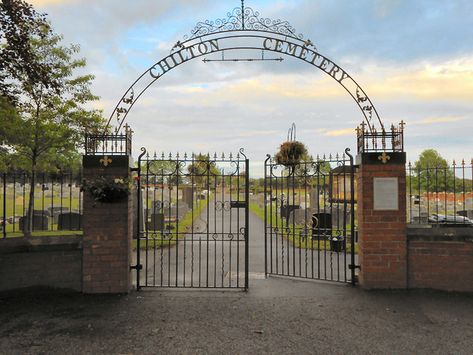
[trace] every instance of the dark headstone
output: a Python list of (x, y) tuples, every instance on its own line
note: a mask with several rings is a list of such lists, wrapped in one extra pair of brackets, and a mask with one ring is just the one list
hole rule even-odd
[[(49, 223), (48, 218), (49, 217), (35, 214), (33, 216), (33, 231), (37, 231), (48, 230), (49, 228)], [(25, 231), (27, 227), (28, 223), (28, 218), (25, 216), (21, 217), (20, 218), (19, 225), (21, 231)]]
[(53, 206), (55, 207), (50, 207), (48, 208), (49, 214), (49, 216), (52, 216), (54, 225), (55, 224), (58, 224), (58, 216), (62, 213), (67, 213), (69, 212), (69, 208), (67, 207)]
[(163, 230), (164, 228), (164, 214), (160, 213), (156, 214), (151, 214), (151, 218), (149, 222), (147, 224), (147, 229), (150, 230)]
[(282, 205), (280, 211), (280, 217), (286, 219), (287, 222), (293, 212), (293, 211), (298, 209), (301, 207), (298, 205)]
[(73, 213), (67, 213), (59, 214), (58, 217), (58, 230), (80, 230), (82, 227), (82, 216), (81, 214), (72, 212)]
[[(50, 212), (47, 210), (33, 210), (33, 214), (36, 215), (49, 217), (50, 216)], [(28, 215), (28, 210), (26, 210), (25, 214)]]
[(332, 215), (329, 213), (314, 213), (312, 216), (312, 239), (326, 239), (332, 235)]
[(183, 202), (187, 204), (187, 206), (191, 209), (193, 208), (194, 194), (194, 190), (191, 188), (193, 187), (184, 187), (182, 191), (183, 192), (182, 197)]
[(153, 201), (153, 206), (152, 210), (154, 214), (157, 214), (162, 212), (163, 206), (163, 202), (159, 200), (155, 200), (157, 201)]

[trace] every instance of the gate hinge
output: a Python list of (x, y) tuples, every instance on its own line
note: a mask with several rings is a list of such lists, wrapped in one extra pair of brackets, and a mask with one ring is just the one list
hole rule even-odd
[(130, 266), (130, 270), (142, 270), (143, 268), (142, 264), (139, 264), (135, 265), (134, 266), (132, 265)]
[(349, 264), (349, 269), (351, 270), (356, 269), (354, 270), (359, 269), (361, 270), (361, 265), (357, 265)]
[(139, 168), (137, 167), (133, 167), (129, 169), (131, 170), (129, 171), (133, 172), (138, 171)]

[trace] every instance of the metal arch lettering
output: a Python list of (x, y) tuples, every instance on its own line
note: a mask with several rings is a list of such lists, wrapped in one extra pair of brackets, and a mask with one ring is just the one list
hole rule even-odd
[[(117, 117), (120, 129), (133, 106), (147, 89), (168, 72), (177, 67), (191, 60), (222, 51), (255, 50), (264, 50), (283, 54), (303, 61), (321, 70), (341, 85), (353, 99), (361, 111), (370, 131), (374, 131), (378, 123), (382, 131), (384, 127), (374, 105), (368, 96), (358, 83), (343, 69), (333, 61), (321, 54), (315, 49), (309, 48), (308, 41), (282, 35), (278, 33), (257, 30), (245, 31), (238, 31), (227, 31), (223, 33), (214, 33), (202, 35), (182, 43), (167, 56), (156, 63), (144, 72), (131, 86), (122, 97), (112, 113), (107, 124), (107, 129), (113, 118)], [(139, 82), (149, 80), (141, 90), (137, 90)], [(244, 44), (240, 41), (236, 45), (232, 42), (243, 39), (248, 40), (249, 45)], [(134, 95), (137, 91), (139, 95)]]

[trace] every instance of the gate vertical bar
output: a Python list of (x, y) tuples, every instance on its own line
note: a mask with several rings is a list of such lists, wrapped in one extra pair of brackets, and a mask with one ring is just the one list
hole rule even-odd
[(7, 185), (6, 180), (7, 176), (5, 172), (3, 175), (3, 237), (5, 240), (7, 236), (6, 225), (6, 217), (7, 211), (6, 213), (7, 201), (7, 188), (6, 190)]
[(355, 205), (354, 176), (354, 161), (353, 156), (349, 153), (350, 149), (348, 147), (345, 151), (348, 156), (350, 160), (350, 187), (351, 209), (351, 224), (350, 228), (351, 238), (351, 267), (350, 265), (351, 273), (351, 284), (354, 285), (356, 284), (355, 273)]
[(146, 148), (141, 148), (142, 152), (138, 158), (137, 177), (137, 209), (138, 207), (137, 216), (137, 227), (136, 231), (137, 243), (137, 253), (136, 255), (137, 259), (135, 269), (136, 267), (137, 286), (137, 290), (140, 290), (140, 272), (141, 268), (140, 251), (140, 242), (142, 230), (141, 229), (141, 219), (143, 218), (141, 215), (141, 207), (142, 209), (141, 202), (141, 161), (142, 157), (146, 154)]
[(245, 291), (248, 291), (249, 287), (249, 159), (244, 155), (245, 159)]
[(268, 224), (267, 217), (267, 175), (268, 161), (270, 158), (269, 154), (266, 160), (265, 159), (264, 168), (264, 199), (263, 197), (264, 205), (264, 235), (265, 241), (264, 239), (265, 257), (265, 277), (269, 276), (268, 275), (268, 265), (267, 258), (268, 254), (267, 247), (268, 249), (267, 236), (268, 236), (267, 229)]

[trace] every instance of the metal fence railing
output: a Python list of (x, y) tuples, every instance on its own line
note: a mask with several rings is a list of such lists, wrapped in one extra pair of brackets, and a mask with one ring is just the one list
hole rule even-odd
[(428, 167), (415, 166), (409, 163), (407, 167), (407, 205), (408, 223), (419, 224), (431, 224), (439, 226), (473, 226), (473, 161), (466, 163), (463, 159), (459, 164), (454, 161), (451, 165)]
[[(38, 173), (35, 177), (32, 221), (31, 225), (33, 235), (44, 235), (74, 231), (75, 232), (82, 230), (82, 208), (83, 196), (81, 189), (82, 173), (64, 173), (55, 174), (43, 173)], [(28, 211), (30, 204), (31, 181), (29, 173), (1, 173), (0, 204), (0, 229), (2, 238), (22, 236), (29, 226)]]

